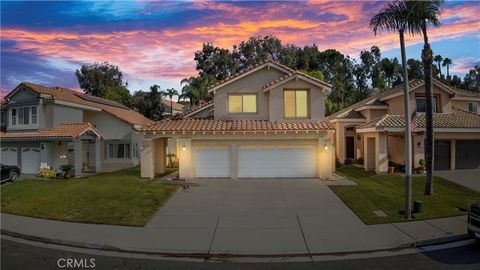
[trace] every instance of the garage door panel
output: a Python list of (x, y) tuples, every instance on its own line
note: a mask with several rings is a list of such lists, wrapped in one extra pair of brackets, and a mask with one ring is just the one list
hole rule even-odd
[(480, 140), (456, 140), (456, 151), (455, 155), (456, 163), (456, 169), (475, 169), (480, 168)]
[(40, 168), (40, 149), (38, 148), (32, 147), (30, 148), (22, 148), (21, 151), (21, 172), (25, 174), (36, 174)]
[(248, 147), (245, 148), (239, 147), (238, 170), (238, 178), (313, 178), (316, 174), (316, 169), (315, 146), (310, 146), (305, 148), (297, 147), (276, 147), (273, 149), (264, 149), (260, 146), (256, 148)]
[(16, 148), (8, 147), (2, 147), (1, 150), (0, 162), (3, 164), (8, 165), (13, 165), (17, 166), (18, 164), (18, 153)]
[(229, 148), (223, 147), (199, 147), (194, 147), (193, 153), (193, 157), (194, 173), (195, 177), (204, 178), (230, 178), (230, 152)]

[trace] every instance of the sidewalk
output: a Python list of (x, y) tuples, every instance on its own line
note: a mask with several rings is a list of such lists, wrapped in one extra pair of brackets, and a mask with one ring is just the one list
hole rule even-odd
[[(117, 226), (75, 223), (39, 219), (1, 213), (1, 233), (32, 240), (71, 246), (100, 249), (147, 253), (166, 254), (186, 256), (191, 255), (203, 256), (226, 255), (239, 255), (225, 252), (219, 254), (211, 251), (211, 246), (215, 238), (220, 236), (215, 234), (216, 230), (207, 224), (203, 227), (197, 225), (193, 227), (188, 225), (193, 222), (184, 221), (183, 226), (158, 228)], [(281, 253), (278, 244), (288, 242), (272, 239), (272, 243), (260, 243), (264, 247), (270, 244), (273, 252), (263, 252), (259, 254), (255, 248), (258, 243), (251, 243), (251, 252), (241, 252), (245, 256), (292, 255), (307, 256), (312, 255), (350, 253), (396, 249), (463, 239), (466, 239), (466, 216), (387, 224), (356, 226), (352, 224), (349, 235), (332, 235), (315, 239), (304, 239), (307, 247), (305, 251)], [(315, 250), (308, 249), (308, 243), (312, 240), (322, 243), (322, 248)], [(377, 234), (386, 238), (372, 237), (372, 234)], [(396, 228), (394, 236), (392, 236), (391, 227)], [(323, 228), (318, 228), (320, 234)], [(303, 243), (288, 243), (294, 245)]]

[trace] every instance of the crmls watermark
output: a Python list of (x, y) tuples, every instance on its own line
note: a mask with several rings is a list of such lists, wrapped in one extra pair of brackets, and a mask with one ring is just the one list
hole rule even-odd
[(76, 259), (78, 258), (61, 258), (57, 260), (57, 266), (60, 268), (72, 269), (79, 268), (95, 268), (95, 259), (93, 258), (88, 259), (86, 258)]

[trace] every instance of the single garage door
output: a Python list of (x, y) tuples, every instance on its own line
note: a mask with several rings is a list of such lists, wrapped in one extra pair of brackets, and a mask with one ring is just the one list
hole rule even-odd
[(18, 158), (17, 160), (18, 155), (17, 150), (16, 148), (4, 147), (5, 148), (1, 148), (1, 158), (0, 160), (2, 164), (7, 165), (18, 165)]
[(195, 177), (204, 178), (230, 178), (230, 148), (227, 146), (193, 146), (192, 160), (194, 169), (194, 173)]
[(39, 171), (40, 167), (40, 150), (39, 148), (35, 148), (31, 147), (33, 148), (22, 148), (21, 153), (21, 172), (24, 174), (35, 174)]
[(289, 146), (261, 145), (253, 145), (249, 146), (240, 146), (238, 150), (238, 178), (314, 178), (316, 174), (316, 147), (313, 145)]
[(455, 164), (457, 169), (475, 169), (480, 168), (480, 140), (456, 140), (456, 160)]
[(435, 140), (434, 147), (434, 170), (450, 170), (450, 155), (451, 157), (450, 150), (450, 146), (451, 142), (448, 140)]

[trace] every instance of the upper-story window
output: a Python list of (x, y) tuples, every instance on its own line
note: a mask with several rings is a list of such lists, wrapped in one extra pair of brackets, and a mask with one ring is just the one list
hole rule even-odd
[(469, 102), (468, 105), (468, 111), (473, 113), (477, 113), (478, 115), (478, 103), (474, 102)]
[(6, 123), (6, 111), (0, 111), (0, 117), (1, 115), (0, 119), (0, 123), (1, 125), (5, 125)]
[(284, 114), (285, 118), (308, 118), (309, 114), (308, 101), (308, 90), (284, 90)]
[(231, 113), (256, 113), (257, 111), (257, 95), (255, 94), (230, 94), (228, 97), (228, 112)]
[[(425, 97), (419, 96), (421, 97), (416, 97), (416, 111), (419, 112), (424, 112), (426, 111), (425, 102)], [(434, 95), (432, 104), (433, 110), (433, 112), (436, 113), (437, 111), (437, 97), (435, 96)]]
[(11, 125), (15, 126), (18, 125), (33, 125), (37, 124), (38, 119), (37, 108), (36, 106), (30, 106), (26, 107), (20, 107), (12, 108), (11, 111)]

